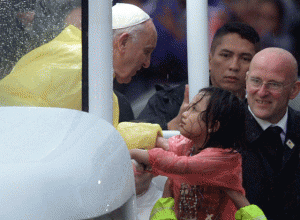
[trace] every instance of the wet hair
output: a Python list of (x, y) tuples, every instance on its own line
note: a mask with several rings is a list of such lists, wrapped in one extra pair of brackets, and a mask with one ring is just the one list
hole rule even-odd
[(207, 87), (209, 88), (204, 88), (199, 91), (202, 95), (201, 99), (197, 102), (193, 104), (193, 106), (200, 102), (204, 97), (208, 98), (207, 103), (207, 109), (199, 114), (198, 121), (202, 120), (206, 125), (206, 129), (207, 131), (211, 130), (212, 131), (207, 133), (203, 148), (214, 147), (226, 149), (233, 149), (238, 150), (244, 146), (245, 134), (245, 107), (243, 103), (239, 98), (229, 91), (214, 87)]
[(245, 23), (239, 22), (228, 22), (223, 26), (219, 29), (216, 32), (212, 41), (211, 48), (211, 53), (214, 54), (216, 48), (221, 42), (223, 37), (229, 34), (233, 34), (235, 33), (239, 35), (242, 39), (245, 39), (252, 43), (255, 47), (255, 51), (258, 52), (260, 49), (260, 39), (259, 35), (255, 29), (249, 25)]

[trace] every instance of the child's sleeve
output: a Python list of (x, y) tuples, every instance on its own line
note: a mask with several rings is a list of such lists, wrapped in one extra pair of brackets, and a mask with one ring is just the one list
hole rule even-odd
[(244, 194), (244, 191), (242, 187), (242, 179), (241, 156), (239, 153), (232, 153), (228, 150), (216, 148), (207, 148), (200, 153), (194, 156), (178, 156), (176, 153), (159, 149), (153, 149), (148, 151), (149, 155), (149, 160), (152, 167), (152, 172), (157, 175), (162, 175), (175, 178), (182, 178), (190, 184), (194, 185), (205, 184), (218, 186), (236, 190)]

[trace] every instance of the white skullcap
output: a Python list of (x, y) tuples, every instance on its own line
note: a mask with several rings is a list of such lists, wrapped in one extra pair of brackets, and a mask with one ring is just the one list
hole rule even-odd
[(140, 8), (134, 5), (125, 3), (117, 3), (116, 5), (112, 7), (112, 28), (114, 29), (118, 29), (130, 27), (141, 23), (150, 19), (150, 16)]

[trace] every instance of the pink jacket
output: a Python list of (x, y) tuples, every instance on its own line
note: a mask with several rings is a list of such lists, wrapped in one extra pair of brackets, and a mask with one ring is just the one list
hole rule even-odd
[(175, 211), (178, 219), (225, 219), (232, 220), (237, 210), (230, 198), (222, 189), (226, 188), (234, 190), (245, 194), (242, 184), (242, 177), (241, 156), (238, 152), (233, 152), (229, 149), (213, 148), (206, 148), (196, 155), (190, 157), (193, 142), (180, 134), (169, 139), (169, 152), (159, 148), (155, 148), (149, 151), (149, 158), (153, 174), (168, 176), (171, 181), (171, 185), (175, 201)]

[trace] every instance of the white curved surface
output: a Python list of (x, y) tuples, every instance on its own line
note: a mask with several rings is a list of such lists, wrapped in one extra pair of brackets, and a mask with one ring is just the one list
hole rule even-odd
[(0, 174), (0, 219), (87, 219), (109, 213), (130, 201), (127, 215), (128, 219), (135, 219), (135, 196), (134, 179), (130, 157), (125, 142), (111, 124), (91, 114), (74, 110), (54, 108), (19, 107), (0, 107), (0, 131), (1, 135)]

